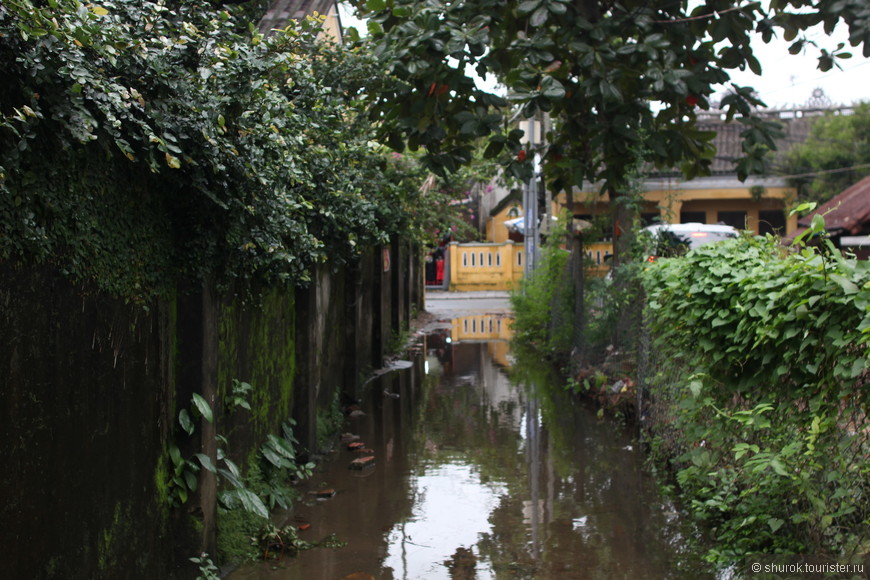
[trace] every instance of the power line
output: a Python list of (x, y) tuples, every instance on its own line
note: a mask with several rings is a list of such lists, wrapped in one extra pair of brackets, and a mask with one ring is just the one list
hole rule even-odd
[(655, 20), (654, 23), (671, 24), (712, 18), (725, 13), (746, 9), (746, 7), (733, 7), (728, 9), (713, 11), (715, 12), (694, 16), (674, 19), (666, 20)]
[(813, 172), (798, 174), (781, 175), (780, 177), (787, 178), (816, 177), (820, 175), (829, 174), (841, 173), (855, 170), (857, 169), (870, 168), (870, 163), (866, 163), (844, 168), (825, 170), (821, 170)]

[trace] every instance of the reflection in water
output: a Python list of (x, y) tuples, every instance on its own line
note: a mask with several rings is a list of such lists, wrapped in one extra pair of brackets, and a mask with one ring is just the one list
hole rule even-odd
[[(713, 577), (692, 555), (684, 535), (685, 529), (673, 507), (656, 494), (655, 486), (642, 472), (643, 457), (621, 430), (573, 404), (545, 369), (520, 358), (510, 370), (498, 362), (498, 342), (459, 342), (446, 327), (441, 334), (428, 337), (424, 350), (430, 373), (422, 375), (422, 361), (413, 370), (390, 373), (372, 386), (364, 408), (367, 414), (350, 425), (376, 453), (378, 463), (369, 477), (353, 478), (347, 468), (350, 455), (345, 450), (323, 465), (307, 486), (335, 488), (339, 493), (330, 501), (301, 507), (295, 516), (307, 518), (322, 537), (333, 531), (349, 545), (341, 550), (311, 550), (273, 570), (270, 564), (252, 565), (234, 573), (231, 578), (268, 578), (290, 580), (337, 580), (354, 572), (364, 572), (381, 580), (404, 579), (484, 580), (493, 579), (577, 580), (650, 579), (700, 579)], [(400, 393), (400, 400), (383, 397), (383, 390)]]
[[(444, 566), (450, 567), (455, 554), (467, 555), (471, 553), (480, 535), (491, 530), (487, 515), (497, 507), (499, 499), (506, 489), (497, 483), (483, 483), (474, 468), (460, 459), (454, 462), (425, 466), (419, 476), (412, 478), (411, 483), (417, 494), (411, 516), (407, 521), (400, 522), (387, 534), (388, 552), (383, 566), (392, 570), (394, 578), (408, 579), (444, 577)], [(482, 580), (494, 576), (483, 574), (476, 577)]]

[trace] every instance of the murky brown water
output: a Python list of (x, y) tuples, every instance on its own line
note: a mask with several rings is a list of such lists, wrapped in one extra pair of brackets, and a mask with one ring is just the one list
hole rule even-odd
[[(527, 579), (532, 580), (699, 579), (714, 578), (686, 543), (686, 529), (672, 505), (658, 495), (655, 485), (642, 471), (643, 455), (622, 429), (571, 403), (543, 370), (510, 361), (505, 341), (447, 342), (447, 332), (429, 337), (413, 368), (391, 372), (369, 385), (362, 407), (365, 415), (349, 419), (347, 431), (357, 434), (376, 457), (376, 466), (360, 472), (348, 467), (358, 455), (342, 447), (322, 463), (303, 490), (309, 500), (295, 511), (294, 517), (312, 525), (299, 535), (314, 542), (334, 532), (346, 547), (313, 549), (293, 558), (245, 566), (231, 575), (230, 580), (338, 580), (353, 573), (366, 573), (379, 580), (478, 580)], [(317, 502), (309, 492), (325, 488), (336, 490), (333, 498)]]

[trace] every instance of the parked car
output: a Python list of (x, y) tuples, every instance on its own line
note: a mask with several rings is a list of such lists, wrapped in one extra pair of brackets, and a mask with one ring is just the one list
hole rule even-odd
[(648, 232), (651, 239), (649, 250), (649, 261), (653, 261), (658, 257), (665, 257), (681, 255), (704, 244), (722, 241), (738, 237), (739, 233), (733, 226), (717, 224), (687, 223), (683, 224), (657, 224), (643, 228), (643, 232)]

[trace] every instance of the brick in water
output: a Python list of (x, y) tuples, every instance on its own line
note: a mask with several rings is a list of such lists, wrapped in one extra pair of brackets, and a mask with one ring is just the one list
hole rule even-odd
[(367, 456), (365, 457), (360, 457), (352, 461), (350, 465), (350, 469), (361, 470), (366, 469), (375, 466), (375, 456)]
[(348, 449), (353, 451), (364, 448), (365, 446), (364, 442), (360, 442), (356, 441), (358, 442), (352, 442), (347, 445)]

